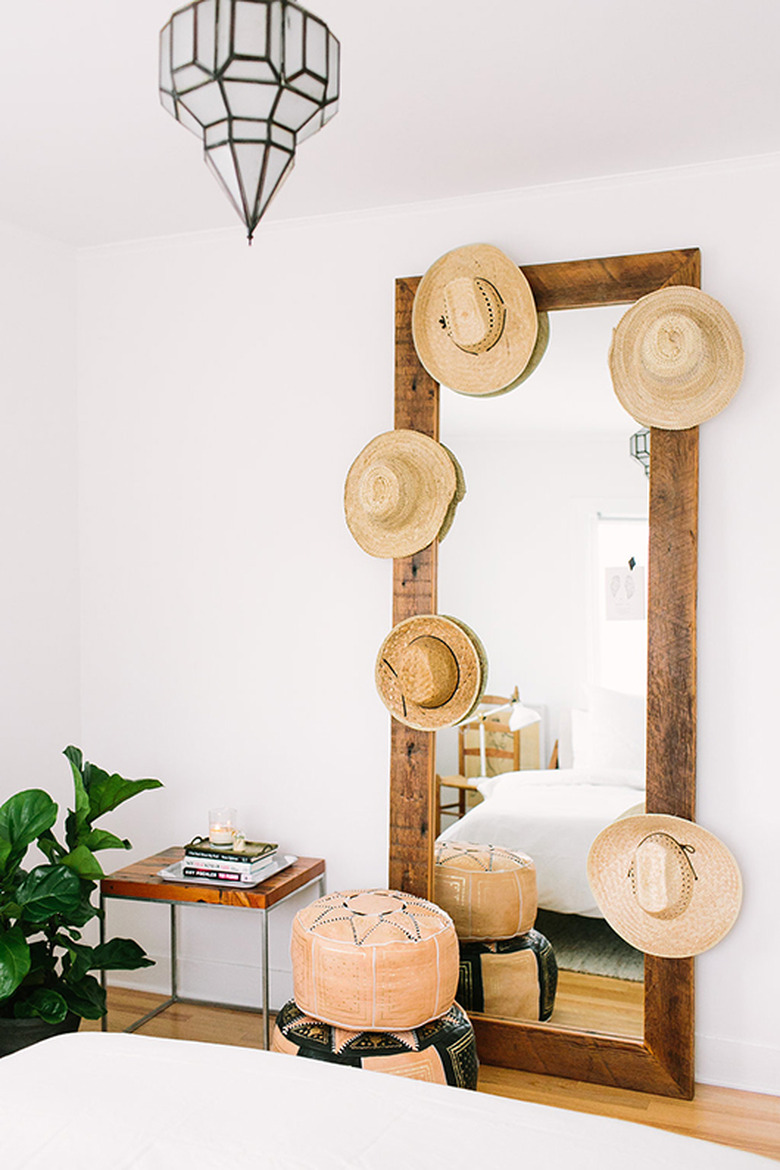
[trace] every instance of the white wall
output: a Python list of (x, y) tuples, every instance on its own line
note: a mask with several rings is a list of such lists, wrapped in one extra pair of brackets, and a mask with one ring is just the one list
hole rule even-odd
[[(490, 240), (521, 264), (691, 246), (703, 248), (703, 287), (729, 307), (742, 329), (748, 356), (744, 387), (729, 409), (702, 428), (699, 641), (699, 818), (733, 848), (743, 866), (746, 904), (733, 933), (698, 961), (697, 1074), (700, 1080), (780, 1092), (780, 1008), (773, 992), (780, 956), (776, 911), (775, 830), (779, 802), (773, 760), (780, 563), (774, 532), (780, 400), (777, 391), (777, 352), (780, 161), (771, 160), (532, 190), (360, 216), (261, 227), (250, 250), (237, 232), (86, 252), (81, 260), (79, 417), (82, 479), (83, 742), (90, 759), (132, 775), (159, 775), (167, 786), (126, 806), (117, 825), (143, 855), (203, 829), (207, 806), (218, 799), (238, 806), (249, 834), (276, 837), (287, 850), (327, 858), (330, 889), (386, 881), (388, 721), (372, 683), (374, 655), (390, 624), (391, 565), (365, 557), (349, 537), (340, 507), (347, 466), (368, 439), (392, 426), (393, 277), (420, 273), (443, 252), (466, 241)], [(257, 928), (238, 915), (197, 908), (189, 913), (183, 939), (185, 988), (256, 1001)], [(111, 907), (112, 922), (164, 952), (163, 919), (151, 907)], [(274, 1000), (286, 993), (288, 913), (273, 923)]]
[(76, 252), (44, 239), (0, 224), (0, 407), (0, 531), (2, 535), (2, 570), (0, 574), (0, 740), (3, 756), (0, 802), (23, 788), (44, 786), (62, 803), (71, 795), (70, 769), (60, 752), (80, 737), (77, 520), (76, 363)]

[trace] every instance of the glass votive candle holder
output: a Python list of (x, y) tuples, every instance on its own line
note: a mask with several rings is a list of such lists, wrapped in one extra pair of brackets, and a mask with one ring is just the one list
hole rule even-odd
[(227, 807), (218, 807), (209, 810), (209, 842), (214, 845), (232, 845), (236, 820), (236, 809)]

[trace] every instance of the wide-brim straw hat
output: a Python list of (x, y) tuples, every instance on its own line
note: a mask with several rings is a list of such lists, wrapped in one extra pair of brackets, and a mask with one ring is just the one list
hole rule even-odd
[(534, 354), (539, 328), (539, 321), (531, 288), (524, 274), (500, 249), (488, 244), (472, 244), (447, 252), (430, 267), (419, 283), (413, 304), (412, 329), (414, 344), (421, 363), (434, 379), (451, 389), (470, 395), (490, 395), (509, 389), (523, 376)]
[(472, 713), (481, 699), (487, 680), (487, 658), (480, 639), (466, 624), (452, 617), (431, 614), (413, 616), (397, 624), (384, 640), (376, 660), (375, 677), (377, 689), (386, 707), (397, 720), (415, 729), (429, 731), (457, 724)]
[(630, 308), (616, 326), (609, 355), (609, 366), (616, 395), (629, 414), (645, 426), (674, 430), (691, 428), (713, 417), (729, 403), (739, 387), (744, 367), (744, 352), (738, 328), (726, 309), (716, 300), (699, 289), (687, 286), (670, 286), (643, 297)]
[(409, 556), (428, 546), (452, 520), (451, 511), (465, 492), (462, 473), (448, 450), (427, 435), (411, 430), (398, 429), (380, 435), (371, 440), (354, 461), (348, 473), (345, 486), (344, 505), (347, 524), (356, 541), (371, 556), (392, 558)]
[(609, 924), (627, 942), (646, 953), (669, 958), (689, 957), (710, 949), (726, 935), (737, 918), (742, 898), (742, 882), (737, 862), (724, 844), (712, 833), (690, 821), (660, 813), (623, 817), (608, 825), (594, 840), (587, 861), (588, 878), (598, 906)]

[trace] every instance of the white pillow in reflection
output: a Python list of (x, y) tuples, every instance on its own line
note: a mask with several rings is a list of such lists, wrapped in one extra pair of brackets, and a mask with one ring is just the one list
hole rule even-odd
[(507, 795), (513, 789), (536, 787), (558, 788), (569, 786), (595, 786), (643, 790), (645, 786), (645, 771), (635, 769), (564, 768), (560, 769), (526, 770), (502, 773), (488, 778), (476, 778), (474, 784), (485, 800), (497, 794)]
[(595, 770), (632, 770), (645, 771), (645, 738), (646, 702), (644, 696), (624, 693), (591, 686), (588, 690), (589, 702), (587, 711), (572, 711), (573, 764), (575, 768), (587, 768)]

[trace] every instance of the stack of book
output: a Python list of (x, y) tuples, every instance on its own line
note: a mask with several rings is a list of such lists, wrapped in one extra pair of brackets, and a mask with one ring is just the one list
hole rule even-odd
[(182, 877), (211, 880), (216, 883), (257, 884), (266, 872), (273, 869), (277, 861), (277, 845), (265, 842), (244, 841), (242, 850), (234, 850), (232, 845), (213, 845), (208, 840), (196, 839), (186, 845), (181, 867)]

